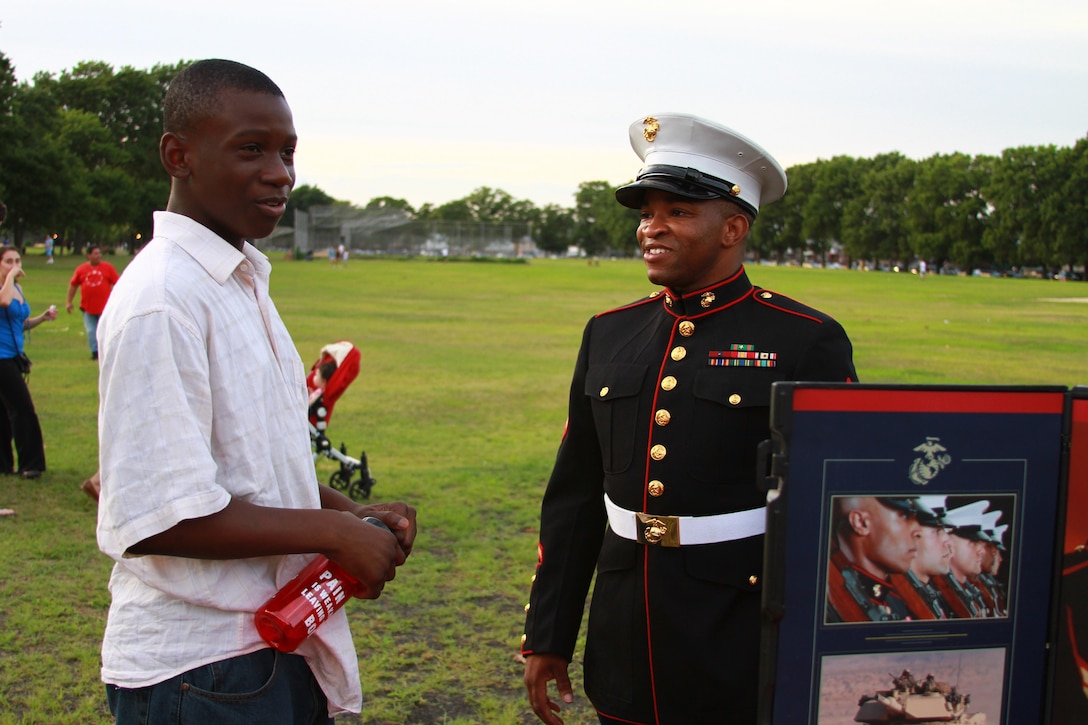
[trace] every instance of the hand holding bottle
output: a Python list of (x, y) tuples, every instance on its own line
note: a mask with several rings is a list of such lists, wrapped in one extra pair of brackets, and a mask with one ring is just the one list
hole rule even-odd
[[(255, 624), (263, 639), (279, 651), (292, 652), (351, 597), (376, 598), (380, 595), (384, 582), (394, 576), (396, 564), (390, 564), (383, 578), (378, 575), (370, 585), (348, 574), (341, 566), (320, 554), (275, 595), (258, 610), (255, 616)], [(372, 516), (361, 520), (389, 532), (384, 523)]]

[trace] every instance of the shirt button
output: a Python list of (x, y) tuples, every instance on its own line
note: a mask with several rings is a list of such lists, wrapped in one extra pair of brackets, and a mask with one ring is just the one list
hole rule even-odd
[(671, 351), (670, 356), (673, 361), (679, 361), (683, 359), (686, 355), (686, 349), (682, 346), (677, 346)]
[(687, 337), (692, 336), (695, 330), (695, 323), (686, 320), (679, 323), (679, 332), (682, 336)]
[(673, 376), (667, 376), (661, 380), (661, 388), (666, 391), (671, 391), (676, 387), (677, 383), (677, 379)]
[(660, 409), (655, 412), (655, 421), (658, 426), (667, 426), (671, 421), (671, 413), (665, 409)]
[(603, 386), (605, 387), (602, 387), (599, 393), (600, 397), (604, 398), (607, 395), (609, 391), (609, 387), (607, 386)]
[(666, 457), (667, 453), (666, 447), (658, 443), (651, 448), (650, 453), (651, 458), (656, 461), (661, 461)]
[(658, 480), (653, 480), (648, 485), (648, 491), (651, 496), (658, 497), (662, 495), (664, 491), (664, 484)]
[(739, 394), (734, 393), (729, 396), (728, 401), (733, 406), (739, 405), (742, 399)]

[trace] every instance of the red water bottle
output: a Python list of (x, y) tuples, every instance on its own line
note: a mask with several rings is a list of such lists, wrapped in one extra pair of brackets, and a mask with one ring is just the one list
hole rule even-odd
[[(351, 597), (366, 588), (334, 562), (320, 554), (255, 613), (255, 622), (258, 632), (269, 645), (282, 652), (292, 652)], [(372, 517), (365, 517), (364, 521), (388, 529), (382, 521)]]

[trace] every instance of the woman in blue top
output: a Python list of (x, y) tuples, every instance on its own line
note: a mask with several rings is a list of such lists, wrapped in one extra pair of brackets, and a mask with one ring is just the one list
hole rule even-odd
[[(15, 359), (24, 349), (24, 333), (45, 321), (55, 320), (57, 313), (53, 306), (36, 317), (30, 317), (30, 307), (17, 280), (24, 275), (19, 251), (13, 247), (0, 250), (0, 279), (4, 280), (0, 292), (0, 474), (17, 473), (26, 479), (38, 478), (46, 467), (41, 430), (28, 387)], [(18, 455), (18, 469), (12, 454), (12, 440)]]

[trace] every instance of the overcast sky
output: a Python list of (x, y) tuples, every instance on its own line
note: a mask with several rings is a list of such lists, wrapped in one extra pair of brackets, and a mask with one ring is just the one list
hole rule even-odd
[(597, 179), (616, 184), (632, 179), (641, 164), (628, 145), (627, 126), (638, 117), (669, 111), (695, 113), (736, 129), (768, 149), (784, 167), (839, 155), (866, 157), (895, 150), (918, 160), (938, 153), (998, 154), (1005, 148), (1028, 145), (1070, 146), (1088, 133), (1088, 3), (1083, 0), (922, 0), (895, 4), (878, 0), (757, 0), (746, 5), (715, 0), (387, 0), (379, 4), (365, 0), (192, 0), (170, 4), (149, 0), (8, 0), (0, 11), (0, 50), (13, 62), (18, 80), (30, 80), (39, 70), (57, 73), (89, 59), (146, 70), (156, 64), (212, 57), (229, 58), (260, 68), (280, 85), (292, 107), (300, 140), (297, 158), (299, 183), (316, 184), (334, 197), (361, 204), (378, 195), (404, 198), (416, 206), (462, 198), (481, 185), (502, 189), (519, 199), (570, 206), (579, 183)]

